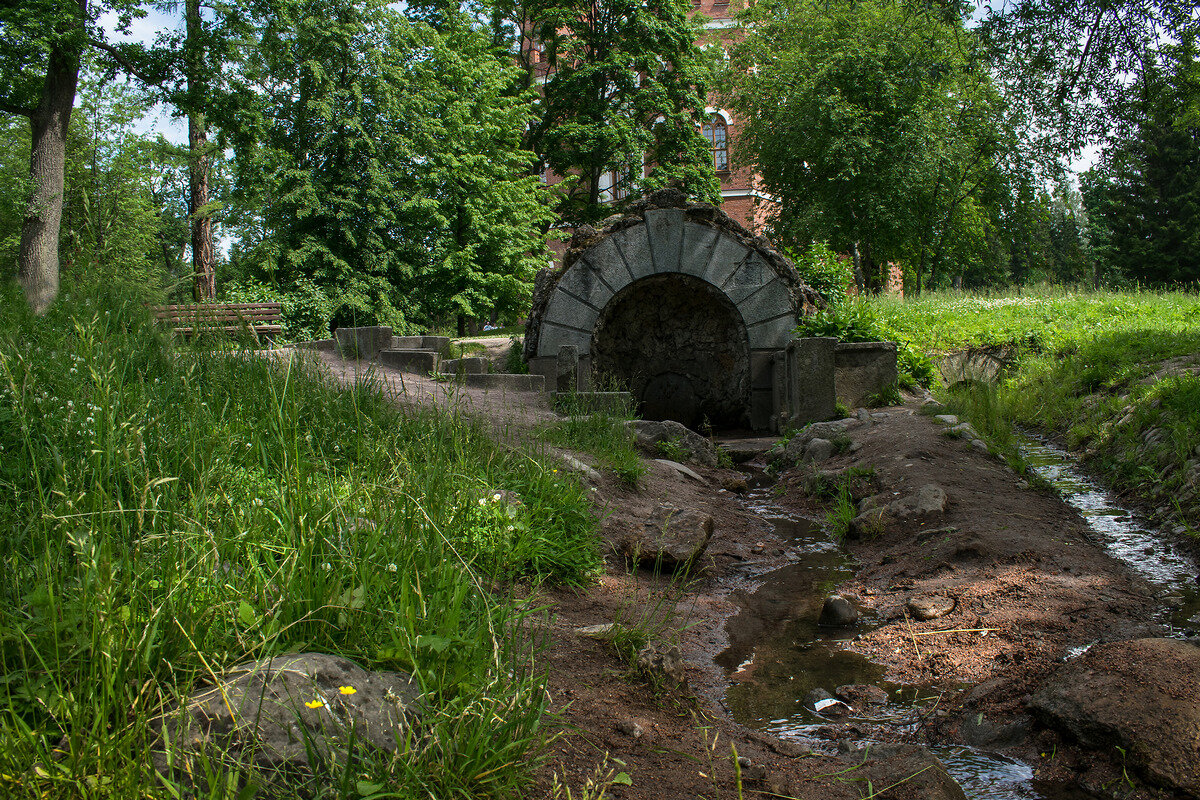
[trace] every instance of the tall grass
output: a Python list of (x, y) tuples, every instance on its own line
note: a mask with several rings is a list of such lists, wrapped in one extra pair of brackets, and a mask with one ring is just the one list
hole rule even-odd
[(1039, 351), (1054, 352), (1105, 334), (1116, 334), (1148, 329), (1183, 332), (1200, 326), (1200, 305), (1194, 292), (1137, 290), (1129, 291), (1078, 291), (1063, 287), (1043, 286), (1022, 288), (993, 293), (933, 292), (909, 299), (883, 295), (869, 300), (883, 325), (895, 335), (906, 339), (926, 353), (940, 353), (973, 347), (1015, 345)]
[(637, 416), (631, 403), (608, 402), (598, 407), (588, 395), (571, 395), (556, 397), (556, 408), (565, 419), (544, 425), (537, 435), (546, 442), (590, 453), (628, 485), (635, 486), (647, 469), (637, 449), (634, 430), (626, 424)]
[(168, 777), (152, 773), (150, 719), (200, 678), (244, 660), (304, 649), (339, 654), (376, 668), (402, 668), (415, 674), (431, 707), (417, 740), (388, 758), (364, 758), (337, 787), (315, 773), (306, 794), (358, 797), (361, 787), (386, 786), (398, 796), (506, 796), (524, 787), (538, 751), (544, 684), (519, 633), (522, 614), (499, 592), (512, 579), (584, 582), (601, 564), (584, 490), (524, 450), (496, 443), (477, 425), (443, 413), (399, 411), (369, 382), (343, 389), (304, 360), (275, 361), (215, 343), (181, 347), (153, 328), (135, 297), (67, 297), (42, 318), (31, 317), (14, 291), (0, 297), (0, 797), (172, 797)]
[[(1011, 461), (1017, 449), (1010, 432), (1014, 424), (1052, 433), (1088, 455), (1092, 467), (1102, 472), (1112, 486), (1177, 510), (1193, 527), (1200, 512), (1200, 493), (1195, 466), (1200, 435), (1200, 296), (1184, 291), (1075, 292), (1065, 288), (1042, 287), (987, 296), (937, 292), (914, 300), (878, 298), (871, 301), (884, 323), (908, 336), (932, 353), (992, 345), (1015, 347), (1015, 365), (996, 386), (964, 386), (941, 397), (953, 412), (966, 417)], [(1173, 368), (1166, 362), (1181, 359)]]

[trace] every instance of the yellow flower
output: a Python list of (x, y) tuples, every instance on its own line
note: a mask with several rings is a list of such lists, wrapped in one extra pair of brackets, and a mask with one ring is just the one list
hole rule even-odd
[(357, 690), (352, 686), (342, 686), (338, 688), (341, 695), (350, 695), (355, 694)]
[(322, 699), (316, 699), (305, 703), (306, 707), (313, 709), (317, 709), (322, 707), (325, 705)]

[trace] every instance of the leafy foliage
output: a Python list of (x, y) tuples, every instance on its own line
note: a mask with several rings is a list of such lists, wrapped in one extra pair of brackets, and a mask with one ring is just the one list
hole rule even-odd
[(531, 0), (522, 6), (541, 56), (529, 68), (545, 75), (538, 119), (531, 131), (530, 146), (557, 175), (578, 175), (557, 185), (559, 216), (568, 223), (594, 223), (650, 191), (672, 184), (698, 199), (716, 201), (720, 198), (708, 145), (699, 132), (699, 112), (704, 106), (707, 64), (696, 44), (698, 27), (687, 18), (692, 5), (684, 0), (599, 0)]

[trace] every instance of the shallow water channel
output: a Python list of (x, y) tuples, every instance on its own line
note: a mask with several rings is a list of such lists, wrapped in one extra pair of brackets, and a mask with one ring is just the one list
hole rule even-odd
[[(756, 486), (745, 495), (744, 504), (789, 544), (790, 565), (758, 575), (748, 563), (749, 576), (761, 582), (753, 591), (738, 598), (743, 609), (725, 624), (730, 646), (716, 658), (731, 677), (725, 700), (733, 717), (741, 723), (786, 738), (812, 739), (820, 727), (835, 722), (849, 723), (856, 746), (868, 744), (883, 726), (897, 732), (914, 731), (924, 715), (932, 712), (943, 693), (963, 688), (958, 686), (903, 686), (882, 680), (886, 669), (844, 648), (844, 641), (856, 633), (819, 629), (817, 621), (825, 596), (855, 573), (854, 561), (831, 539), (819, 521), (797, 517), (775, 503), (772, 486)], [(1022, 450), (1032, 469), (1056, 487), (1068, 503), (1076, 507), (1087, 520), (1098, 543), (1161, 589), (1164, 600), (1163, 622), (1178, 636), (1200, 626), (1191, 621), (1200, 611), (1200, 596), (1193, 559), (1172, 547), (1078, 471), (1072, 456), (1051, 444), (1026, 437)], [(1007, 800), (1011, 798), (1057, 800), (1084, 796), (1063, 786), (1034, 781), (1032, 767), (998, 754), (965, 747), (932, 748), (972, 800)], [(888, 691), (889, 704), (870, 714), (833, 720), (818, 715), (804, 699), (814, 688), (832, 692), (844, 684), (872, 684)], [(866, 615), (857, 630), (869, 630), (876, 622)]]

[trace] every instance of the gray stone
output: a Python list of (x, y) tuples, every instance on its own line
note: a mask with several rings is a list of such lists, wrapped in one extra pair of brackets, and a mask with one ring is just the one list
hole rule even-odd
[(393, 332), (390, 326), (365, 326), (362, 327), (339, 328), (334, 333), (337, 350), (347, 356), (362, 359), (375, 359), (382, 350), (390, 349)]
[(689, 569), (703, 554), (713, 534), (714, 522), (710, 515), (690, 509), (681, 509), (668, 503), (658, 506), (642, 526), (628, 533), (619, 543), (619, 550), (627, 558), (642, 565), (669, 572)]
[(942, 356), (938, 366), (943, 385), (952, 386), (959, 383), (995, 383), (1011, 365), (1015, 352), (1008, 348), (991, 348), (960, 351)]
[(558, 349), (557, 357), (555, 390), (559, 393), (575, 393), (578, 389), (579, 361), (579, 350), (577, 346), (571, 345), (563, 345)]
[[(876, 787), (876, 791), (893, 786), (904, 792), (903, 797), (925, 800), (967, 800), (967, 796), (938, 759), (923, 746), (907, 744), (874, 744), (858, 752), (861, 765), (853, 772), (856, 781), (861, 781), (863, 785)], [(893, 796), (890, 792), (879, 796), (884, 797)]]
[(489, 390), (499, 390), (513, 392), (544, 392), (545, 378), (541, 375), (527, 374), (486, 373), (484, 374), (467, 374), (458, 376), (457, 380), (464, 385)]
[(978, 434), (970, 423), (961, 423), (951, 427), (945, 431), (946, 435), (970, 440), (979, 438)]
[(569, 454), (562, 454), (560, 458), (568, 470), (582, 474), (588, 480), (593, 483), (599, 483), (601, 480), (601, 474), (593, 468)]
[(948, 506), (948, 498), (942, 487), (927, 483), (914, 492), (895, 499), (889, 492), (865, 498), (859, 505), (859, 514), (849, 523), (848, 536), (855, 539), (875, 537), (901, 522), (923, 521), (928, 517), (944, 513)]
[(778, 411), (778, 425), (779, 430), (827, 420), (835, 414), (836, 398), (834, 387), (834, 351), (837, 341), (835, 337), (811, 337), (791, 340), (780, 355), (775, 370), (775, 400)]
[(832, 456), (835, 448), (833, 442), (826, 439), (816, 438), (810, 440), (805, 447), (804, 454), (804, 459), (808, 461), (818, 462), (826, 460)]
[(655, 459), (655, 462), (665, 466), (682, 476), (693, 480), (702, 484), (706, 483), (703, 477), (691, 469), (680, 463), (667, 459)]
[(464, 358), (444, 360), (440, 365), (440, 371), (444, 374), (483, 374), (487, 373), (488, 363), (488, 359), (480, 357), (464, 357)]
[(617, 623), (605, 623), (576, 628), (574, 633), (583, 637), (603, 640), (610, 639), (616, 634), (618, 627)]
[(856, 624), (860, 617), (859, 612), (852, 603), (841, 595), (831, 595), (824, 600), (818, 623), (821, 627), (848, 627)]
[(990, 450), (986, 442), (977, 438), (972, 440), (971, 441), (971, 446), (975, 449), (986, 454), (990, 453)]
[(858, 408), (856, 414), (856, 418), (861, 422), (869, 424), (873, 422), (871, 412), (865, 408)]
[(653, 454), (661, 455), (658, 445), (660, 442), (678, 446), (686, 456), (686, 460), (708, 467), (714, 467), (717, 463), (716, 448), (710, 440), (698, 434), (679, 423), (671, 420), (656, 421), (648, 420), (633, 420), (625, 423), (634, 433), (636, 445)]
[(422, 336), (421, 339), (420, 349), (431, 350), (444, 357), (449, 355), (451, 341), (450, 337), (440, 336)]
[(956, 416), (948, 414), (943, 414), (934, 416), (934, 420), (939, 423), (948, 426), (956, 426), (959, 424), (959, 420)]
[(638, 652), (635, 663), (636, 669), (659, 680), (669, 680), (679, 684), (686, 684), (686, 668), (678, 645), (661, 642), (655, 642), (648, 645)]
[(383, 365), (408, 373), (425, 375), (436, 372), (438, 368), (439, 358), (437, 352), (424, 350), (383, 350), (376, 355)]
[(317, 653), (297, 653), (245, 663), (219, 674), (216, 686), (198, 692), (150, 722), (159, 739), (154, 749), (156, 766), (165, 772), (170, 769), (179, 777), (203, 773), (197, 758), (206, 757), (273, 768), (309, 766), (309, 750), (325, 758), (344, 751), (352, 727), (355, 741), (372, 748), (394, 752), (397, 739), (419, 719), (419, 686), (408, 674), (397, 671), (370, 672), (344, 658)]
[(1034, 714), (1044, 722), (1068, 733), (1083, 745), (1112, 754), (1114, 746), (1124, 749), (1126, 764), (1142, 774), (1148, 781), (1194, 796), (1200, 795), (1200, 676), (1200, 647), (1188, 642), (1168, 639), (1143, 639), (1094, 645), (1078, 658), (1071, 659), (1057, 669), (1033, 695), (1029, 705)]
[(955, 598), (941, 595), (919, 595), (907, 599), (906, 608), (913, 617), (920, 621), (928, 621), (948, 615), (956, 608), (957, 603)]
[(856, 343), (839, 343), (835, 350), (835, 380), (837, 397), (851, 407), (863, 406), (867, 401), (898, 385), (897, 347), (894, 342), (860, 342)]

